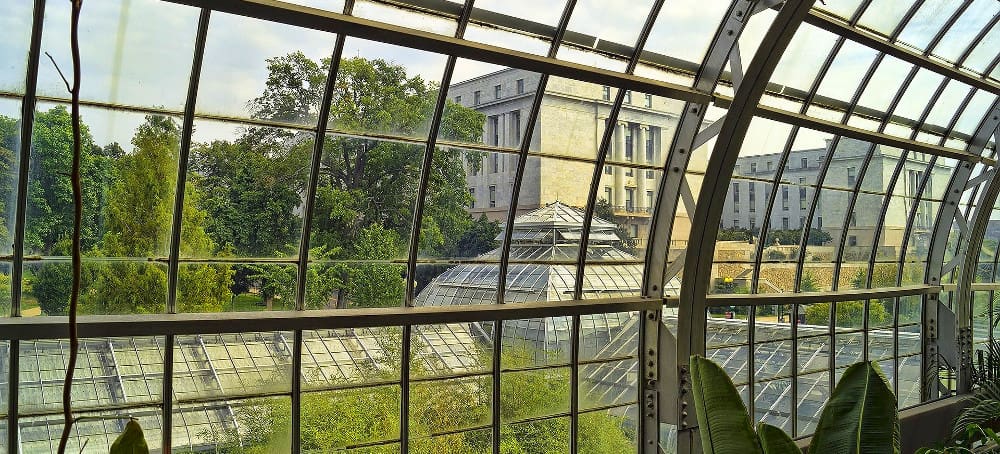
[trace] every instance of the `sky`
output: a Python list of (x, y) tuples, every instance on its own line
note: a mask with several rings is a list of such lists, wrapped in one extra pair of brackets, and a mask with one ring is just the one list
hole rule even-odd
[[(86, 3), (81, 33), (83, 39), (83, 98), (94, 101), (183, 110), (198, 18), (198, 9), (155, 0), (92, 0)], [(246, 102), (262, 93), (267, 74), (265, 59), (298, 51), (317, 61), (332, 54), (336, 35), (219, 13), (212, 14), (197, 102), (198, 112), (246, 118)], [(667, 0), (647, 43), (648, 50), (699, 62), (730, 2), (721, 0)], [(634, 42), (653, 0), (629, 1), (628, 6), (601, 0), (580, 0), (570, 22), (570, 29), (615, 42)], [(31, 0), (4, 0), (6, 13), (0, 19), (0, 91), (23, 91), (24, 57), (30, 30)], [(835, 41), (833, 34), (803, 25), (778, 67), (773, 82), (806, 90)], [(409, 75), (419, 75), (428, 81), (440, 81), (446, 56), (351, 37), (346, 40), (344, 57), (382, 58), (404, 66)], [(819, 93), (842, 97), (851, 92), (876, 55), (869, 49), (848, 45), (840, 52)], [(83, 115), (98, 143), (128, 143), (143, 115), (87, 109)], [(70, 60), (68, 41), (69, 2), (47, 2), (42, 48), (67, 71)], [(410, 15), (367, 1), (358, 1), (355, 15), (448, 35), (454, 33), (454, 22)], [(478, 0), (475, 7), (523, 17), (523, 11), (531, 11), (533, 20), (554, 26), (564, 6), (562, 1), (514, 0)], [(957, 53), (986, 22), (982, 17), (1000, 8), (995, 0), (976, 0), (958, 22), (962, 32), (950, 33), (941, 43), (942, 52)], [(916, 43), (940, 27), (939, 21), (954, 9), (950, 0), (928, 0), (904, 37)], [(469, 29), (468, 38), (537, 53), (546, 53), (547, 43), (473, 27)], [(766, 11), (753, 17), (739, 42), (744, 66), (749, 63), (775, 13)], [(758, 122), (751, 132), (749, 153), (777, 151), (770, 144), (784, 142), (780, 126)], [(941, 77), (921, 72), (900, 108), (915, 111), (921, 109)], [(66, 96), (66, 90), (53, 65), (46, 56), (40, 64), (38, 93), (47, 96)], [(905, 5), (905, 1), (875, 0), (862, 22), (877, 26)], [(196, 140), (235, 137), (237, 126), (201, 121)], [(452, 80), (457, 82), (501, 69), (494, 65), (465, 60), (457, 68)], [(892, 86), (910, 67), (888, 60), (875, 79)], [(864, 103), (884, 104), (896, 89), (880, 86), (863, 96)], [(303, 5), (339, 11), (344, 2), (333, 0), (294, 0)], [(945, 118), (963, 92), (956, 85), (940, 110)], [(602, 60), (584, 52), (560, 53), (581, 62), (600, 65)], [(803, 146), (821, 146), (826, 135), (804, 135)], [(16, 103), (0, 101), (0, 114), (11, 115), (19, 111)], [(826, 2), (848, 12), (856, 0)], [(978, 97), (976, 102), (988, 107), (991, 97)]]

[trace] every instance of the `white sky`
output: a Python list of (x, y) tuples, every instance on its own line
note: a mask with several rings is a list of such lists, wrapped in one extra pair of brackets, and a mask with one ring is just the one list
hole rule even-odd
[[(89, 0), (83, 8), (83, 97), (88, 100), (181, 110), (186, 93), (199, 10), (156, 0)], [(298, 50), (317, 61), (331, 54), (336, 37), (331, 34), (213, 12), (196, 107), (200, 112), (246, 117), (246, 102), (262, 93), (267, 74), (265, 59)], [(668, 0), (651, 34), (647, 49), (690, 60), (700, 60), (729, 2), (724, 0)], [(634, 42), (653, 0), (619, 2), (580, 0), (570, 23), (570, 29), (619, 42)], [(5, 13), (0, 20), (0, 90), (21, 90), (30, 20), (31, 0), (4, 0)], [(807, 26), (801, 29), (779, 66), (773, 81), (806, 90), (835, 40), (829, 33)], [(405, 66), (409, 75), (419, 75), (429, 81), (440, 81), (446, 58), (441, 55), (349, 37), (343, 55), (385, 59)], [(849, 96), (872, 60), (874, 52), (846, 47), (820, 92)], [(141, 115), (87, 109), (84, 114), (98, 143), (128, 143), (136, 126), (143, 120)], [(47, 7), (42, 47), (66, 69), (69, 65), (68, 28), (69, 2), (49, 1)], [(524, 11), (532, 11), (532, 20), (555, 25), (565, 2), (546, 0), (479, 0), (475, 6), (521, 17)], [(447, 34), (453, 33), (453, 24), (398, 14), (369, 2), (359, 1), (354, 12), (360, 16)], [(962, 33), (954, 33), (941, 44), (951, 51), (963, 47), (982, 26), (981, 14), (1000, 11), (996, 0), (976, 0), (968, 13), (959, 22)], [(740, 42), (744, 66), (748, 64), (774, 13), (768, 11), (752, 19)], [(930, 0), (913, 21), (913, 28), (923, 34), (932, 33), (941, 16), (949, 14), (951, 0)], [(778, 152), (785, 139), (778, 128), (756, 122), (748, 142), (760, 145), (760, 152)], [(39, 95), (65, 96), (65, 90), (51, 62), (44, 58), (39, 71)], [(461, 81), (500, 69), (494, 65), (465, 61), (457, 66), (453, 81)], [(912, 89), (912, 110), (920, 109), (927, 99), (917, 95), (932, 92), (941, 78), (919, 76)], [(234, 127), (204, 124), (198, 139), (233, 138)], [(907, 1), (874, 0), (870, 13), (895, 11)], [(342, 0), (296, 0), (301, 4), (335, 10), (342, 8)], [(803, 136), (802, 146), (821, 146), (826, 135)], [(0, 101), (0, 114), (17, 115), (17, 104)], [(876, 103), (879, 93), (893, 93), (895, 87), (881, 87), (871, 96)], [(981, 96), (983, 105), (993, 99)], [(829, 0), (846, 8), (843, 1)]]

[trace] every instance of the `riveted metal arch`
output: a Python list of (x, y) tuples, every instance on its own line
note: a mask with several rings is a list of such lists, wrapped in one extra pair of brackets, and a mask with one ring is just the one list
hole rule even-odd
[[(665, 298), (664, 289), (666, 283), (671, 277), (667, 265), (674, 222), (685, 190), (690, 191), (686, 186), (685, 173), (697, 137), (702, 129), (707, 104), (690, 102), (685, 104), (665, 162), (656, 201), (646, 252), (641, 294), (646, 297), (661, 299)], [(698, 92), (711, 93), (723, 75), (726, 64), (737, 49), (736, 44), (746, 24), (758, 5), (756, 0), (736, 0), (731, 5), (717, 31), (694, 82), (694, 87)], [(644, 384), (641, 398), (649, 399), (650, 381), (656, 381), (664, 377), (678, 377), (677, 370), (664, 373), (665, 368), (677, 368), (676, 361), (662, 361), (669, 357), (677, 358), (675, 352), (657, 352), (659, 348), (658, 334), (661, 323), (661, 312), (647, 311), (642, 316), (640, 339), (644, 352), (655, 354), (642, 357), (640, 361), (641, 371), (640, 383)], [(664, 420), (664, 412), (672, 412), (675, 417), (668, 420), (679, 421), (686, 409), (678, 402), (674, 408), (658, 408), (657, 421)], [(681, 387), (679, 383), (661, 383), (660, 390), (664, 387)], [(687, 206), (688, 216), (692, 213), (693, 203)], [(641, 447), (644, 453), (648, 446), (647, 440)], [(652, 364), (647, 364), (645, 358), (652, 360)], [(644, 417), (643, 427), (649, 424)], [(676, 262), (682, 263), (683, 255)]]
[[(976, 266), (979, 256), (978, 251), (981, 247), (997, 197), (1000, 192), (1000, 179), (995, 172), (981, 193), (976, 209), (972, 213), (970, 229), (964, 249), (964, 263), (959, 272), (958, 285), (955, 294), (955, 304), (960, 330), (966, 336), (959, 336), (971, 341), (972, 294), (971, 285), (976, 273)], [(958, 350), (962, 353), (958, 379), (958, 393), (965, 393), (971, 391), (971, 344), (963, 341)], [(998, 124), (1000, 117), (1000, 109), (993, 109), (983, 124), (988, 128), (993, 128), (988, 133), (994, 137), (995, 143), (1000, 137), (1000, 130)]]
[[(696, 137), (701, 129), (708, 104), (700, 103), (686, 103), (665, 162), (650, 230), (643, 277), (643, 295), (656, 298), (664, 297), (664, 286), (671, 277), (666, 275), (674, 220), (681, 202), (682, 188), (685, 184), (685, 173)], [(711, 93), (723, 75), (723, 71), (747, 22), (756, 6), (757, 1), (735, 0), (717, 31), (694, 83), (694, 88), (699, 92)]]
[[(770, 51), (757, 53), (748, 67), (742, 84), (736, 91), (730, 111), (725, 120), (707, 166), (706, 180), (716, 180), (711, 184), (704, 185), (698, 199), (697, 209), (692, 216), (692, 225), (700, 228), (693, 229), (686, 256), (681, 292), (681, 302), (678, 327), (679, 348), (678, 361), (684, 371), (691, 353), (705, 353), (706, 300), (715, 248), (716, 228), (719, 224), (729, 183), (743, 141), (765, 88), (781, 57), (814, 2), (807, 0), (800, 2), (785, 2), (765, 34), (761, 46)], [(693, 446), (695, 424), (692, 417), (681, 417), (681, 427), (678, 434), (679, 452), (689, 452)], [(681, 406), (687, 400), (682, 393)], [(678, 379), (685, 380), (683, 373)]]
[[(980, 185), (968, 186), (973, 169), (971, 163), (964, 162), (954, 171), (944, 196), (944, 200), (936, 218), (930, 241), (925, 281), (930, 284), (937, 285), (942, 282), (944, 274), (950, 271), (945, 261), (952, 222), (958, 216), (965, 216), (959, 209), (963, 194), (968, 191), (977, 189)], [(957, 339), (941, 339), (937, 336), (938, 304), (925, 304), (924, 331), (928, 333), (924, 340), (924, 362), (926, 371), (925, 376), (935, 376), (941, 365), (938, 357), (939, 343), (943, 342), (954, 343)], [(1000, 122), (1000, 98), (994, 103), (973, 135), (967, 148), (970, 153), (981, 154)], [(924, 399), (936, 398), (942, 392), (937, 379), (925, 382), (922, 390)], [(960, 304), (962, 299), (958, 299), (954, 304)], [(956, 291), (956, 299), (961, 295)]]

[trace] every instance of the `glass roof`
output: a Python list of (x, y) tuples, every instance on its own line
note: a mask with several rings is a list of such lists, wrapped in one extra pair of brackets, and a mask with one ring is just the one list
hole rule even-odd
[[(297, 1), (129, 0), (85, 3), (80, 21), (83, 211), (81, 312), (88, 316), (127, 315), (153, 320), (168, 313), (353, 310), (378, 316), (386, 308), (526, 306), (664, 301), (659, 336), (680, 338), (658, 370), (676, 372), (692, 353), (711, 357), (733, 377), (756, 419), (807, 436), (842, 369), (856, 360), (877, 360), (891, 380), (901, 408), (962, 391), (945, 378), (958, 373), (955, 340), (923, 336), (949, 320), (973, 332), (977, 349), (993, 340), (998, 184), (996, 144), (1000, 117), (1000, 4), (994, 0), (760, 2), (671, 0), (558, 2), (417, 0)], [(335, 445), (303, 445), (295, 450), (408, 449), (414, 433), (427, 443), (458, 437), (471, 444), (491, 428), (531, 452), (524, 430), (535, 423), (574, 427), (591, 416), (612, 418), (625, 443), (640, 443), (657, 423), (663, 451), (676, 452), (680, 411), (659, 408), (653, 426), (638, 409), (653, 380), (640, 380), (649, 333), (641, 312), (606, 307), (601, 313), (375, 328), (215, 334), (87, 339), (73, 393), (78, 411), (93, 415), (140, 415), (152, 434), (179, 449), (206, 450), (253, 438), (241, 419), (249, 408), (272, 408), (286, 424), (306, 394), (384, 393), (404, 403), (421, 388), (457, 386), (499, 409), (509, 389), (491, 391), (504, 378), (542, 373), (588, 397), (527, 413), (486, 411), (462, 425), (428, 422), (395, 407), (384, 428)], [(64, 316), (67, 304), (72, 200), (67, 172), (71, 158), (71, 102), (61, 74), (71, 74), (69, 2), (12, 0), (0, 23), (0, 318)], [(67, 341), (40, 339), (13, 344), (0, 333), (0, 431), (6, 449), (48, 453), (61, 428), (58, 397)], [(90, 451), (106, 450), (122, 420), (82, 421), (74, 442)], [(584, 450), (573, 440), (552, 450)], [(923, 348), (929, 341), (942, 348), (936, 357)], [(163, 397), (165, 379), (175, 395)]]

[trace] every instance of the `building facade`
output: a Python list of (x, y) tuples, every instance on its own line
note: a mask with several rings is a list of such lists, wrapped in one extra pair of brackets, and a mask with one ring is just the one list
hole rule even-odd
[[(452, 85), (449, 89), (449, 96), (453, 102), (472, 108), (486, 115), (483, 134), (485, 144), (508, 150), (486, 153), (479, 166), (467, 165), (467, 184), (474, 201), (468, 210), (475, 216), (483, 214), (494, 220), (504, 220), (510, 207), (518, 157), (516, 151), (524, 140), (530, 140), (529, 152), (533, 153), (526, 162), (517, 210), (519, 215), (554, 202), (560, 202), (573, 207), (586, 207), (593, 166), (616, 92), (609, 87), (553, 77), (547, 83), (538, 119), (531, 138), (525, 137), (526, 121), (539, 81), (539, 74), (515, 69), (506, 69)], [(626, 97), (615, 128), (597, 198), (606, 200), (614, 212), (614, 220), (641, 243), (647, 238), (652, 207), (655, 203), (661, 171), (652, 169), (663, 166), (683, 102), (631, 92)], [(686, 229), (687, 222), (677, 222), (679, 228)]]

